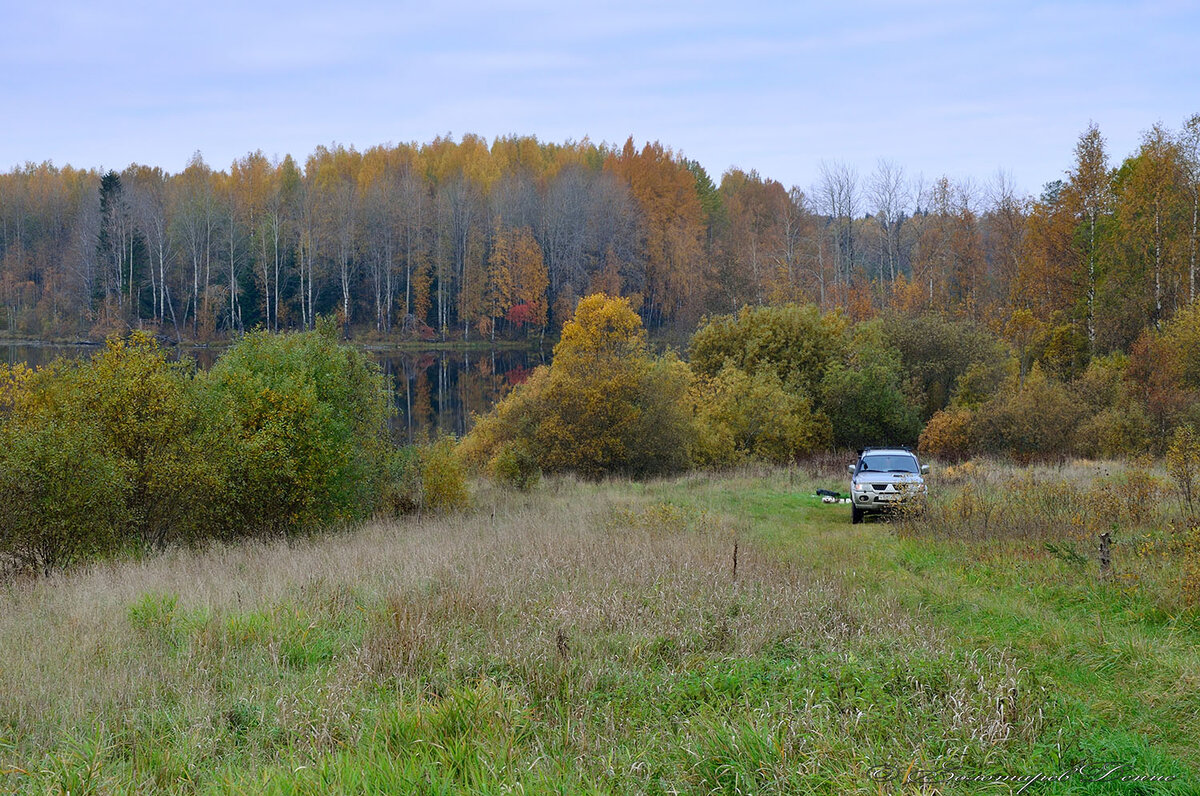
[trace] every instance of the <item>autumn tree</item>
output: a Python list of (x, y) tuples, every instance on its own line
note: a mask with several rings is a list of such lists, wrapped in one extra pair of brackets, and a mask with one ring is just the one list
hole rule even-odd
[(1197, 266), (1200, 253), (1200, 114), (1195, 114), (1185, 122), (1179, 136), (1178, 146), (1184, 171), (1185, 185), (1185, 194), (1190, 201), (1191, 207), (1187, 248), (1188, 302), (1193, 304), (1197, 298)]
[(655, 325), (672, 320), (696, 308), (702, 283), (703, 213), (694, 175), (680, 158), (657, 142), (645, 145), (639, 153), (630, 137), (620, 152), (609, 156), (606, 167), (626, 180), (639, 204), (643, 221), (646, 283), (644, 313), (648, 323)]
[(1103, 139), (1097, 126), (1092, 122), (1075, 147), (1075, 165), (1069, 174), (1069, 179), (1063, 194), (1065, 209), (1074, 216), (1078, 225), (1075, 248), (1081, 259), (1086, 302), (1085, 321), (1089, 343), (1094, 346), (1096, 341), (1095, 308), (1097, 284), (1099, 279), (1100, 247), (1103, 241), (1101, 226), (1111, 201), (1111, 181)]
[(141, 251), (141, 240), (133, 223), (131, 211), (120, 175), (110, 170), (101, 178), (99, 195), (101, 222), (97, 244), (97, 254), (106, 275), (104, 280), (106, 305), (116, 302), (117, 312), (126, 320), (136, 320), (139, 311), (134, 297), (135, 271)]
[(496, 324), (515, 303), (515, 294), (513, 270), (516, 254), (511, 232), (497, 225), (485, 274), (485, 282), (482, 313), (482, 319), (485, 323), (484, 333), (494, 339)]
[(211, 334), (215, 326), (210, 309), (210, 286), (215, 250), (219, 242), (218, 213), (213, 181), (215, 175), (197, 151), (184, 170), (172, 183), (170, 207), (172, 234), (190, 266), (190, 289), (186, 291), (189, 297), (182, 314), (184, 327), (190, 314), (193, 339)]
[(1068, 266), (1074, 259), (1073, 241), (1076, 222), (1062, 198), (1061, 182), (1043, 192), (1040, 199), (1032, 204), (1026, 223), (1026, 232), (1022, 242), (1016, 281), (1011, 292), (1014, 307), (1030, 310), (1035, 317), (1045, 319), (1055, 312), (1068, 310), (1077, 303), (1079, 295), (1076, 273)]
[(772, 180), (764, 180), (754, 171), (747, 173), (734, 169), (723, 175), (720, 191), (725, 218), (721, 254), (725, 272), (720, 281), (734, 308), (744, 303), (760, 305), (770, 297), (787, 291), (780, 283), (787, 273), (787, 252), (783, 223), (790, 198), (781, 184)]
[(1000, 170), (988, 184), (989, 206), (982, 219), (984, 252), (988, 265), (988, 320), (999, 321), (1021, 300), (1017, 292), (1023, 246), (1027, 234), (1028, 200), (1018, 194), (1010, 175)]
[(1186, 198), (1180, 151), (1165, 129), (1157, 125), (1144, 135), (1137, 154), (1122, 163), (1114, 181), (1113, 264), (1106, 280), (1104, 301), (1111, 332), (1106, 335), (1107, 348), (1126, 347), (1146, 324), (1158, 329), (1177, 306), (1183, 285), (1187, 235), (1185, 208), (1191, 210)]
[(344, 328), (348, 328), (352, 320), (351, 289), (357, 263), (357, 238), (361, 198), (358, 182), (358, 172), (361, 166), (361, 156), (357, 151), (338, 146), (331, 151), (321, 146), (310, 160), (310, 167), (315, 171), (315, 186), (320, 210), (317, 221), (322, 250), (332, 259), (341, 299), (340, 314)]
[(572, 471), (590, 479), (617, 473), (640, 475), (675, 471), (686, 467), (692, 429), (688, 400), (690, 370), (674, 356), (654, 357), (649, 352), (641, 320), (627, 301), (598, 294), (582, 299), (555, 349), (551, 366), (540, 368), (477, 424), (464, 443), (468, 457), (482, 465), (516, 447), (525, 455), (535, 456), (541, 469), (547, 472)]
[[(335, 144), (315, 150), (301, 168), (289, 156), (276, 163), (255, 151), (216, 171), (197, 154), (176, 174), (138, 164), (110, 174), (31, 163), (0, 175), (0, 327), (30, 336), (98, 333), (128, 324), (170, 328), (178, 338), (208, 339), (252, 326), (311, 328), (320, 314), (337, 313), (349, 334), (368, 326), (380, 333), (471, 335), (488, 310), (487, 277), (495, 227), (530, 230), (546, 269), (545, 325), (552, 330), (569, 318), (581, 296), (597, 291), (626, 296), (650, 327), (689, 328), (701, 312), (733, 312), (742, 305), (811, 301), (859, 320), (889, 309), (907, 313), (937, 312), (1003, 328), (1014, 310), (1028, 310), (1056, 338), (1048, 348), (1066, 354), (1082, 334), (1090, 354), (1127, 350), (1144, 328), (1160, 326), (1196, 298), (1196, 269), (1200, 254), (1199, 122), (1192, 118), (1177, 131), (1155, 126), (1117, 170), (1109, 169), (1103, 139), (1093, 124), (1080, 137), (1066, 174), (1031, 201), (1019, 195), (1003, 173), (980, 189), (969, 181), (907, 179), (899, 166), (885, 161), (864, 181), (847, 165), (829, 162), (813, 191), (790, 190), (751, 170), (730, 169), (717, 187), (705, 167), (656, 143), (610, 147), (585, 140), (554, 145), (529, 136), (440, 138), (430, 143), (375, 146), (363, 154)], [(498, 321), (528, 326), (532, 302), (518, 301), (519, 311)]]

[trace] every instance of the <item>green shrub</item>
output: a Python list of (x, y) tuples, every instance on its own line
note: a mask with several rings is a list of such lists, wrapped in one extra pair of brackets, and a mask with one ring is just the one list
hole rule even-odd
[(883, 444), (909, 444), (916, 441), (920, 430), (919, 412), (910, 402), (902, 389), (900, 360), (896, 352), (888, 347), (879, 327), (865, 324), (856, 329), (848, 361), (831, 364), (820, 383), (821, 406), (832, 421), (834, 443), (839, 446), (854, 448)]
[(692, 337), (689, 349), (691, 366), (698, 375), (715, 377), (728, 361), (746, 373), (755, 373), (762, 369), (770, 370), (795, 394), (815, 395), (817, 387), (830, 363), (842, 359), (846, 351), (847, 320), (838, 313), (822, 314), (816, 306), (788, 304), (780, 306), (744, 308), (736, 315), (717, 316), (705, 321)]
[(1021, 461), (1063, 457), (1071, 452), (1075, 430), (1086, 411), (1061, 384), (1046, 375), (1036, 364), (1022, 384), (1011, 384), (999, 395), (977, 410), (973, 434), (981, 450), (996, 453), (1006, 453)]
[(537, 459), (524, 443), (515, 441), (503, 444), (489, 462), (488, 469), (490, 475), (501, 483), (525, 491), (534, 488), (540, 480), (541, 472)]
[(216, 486), (213, 459), (199, 432), (206, 427), (201, 421), (189, 364), (170, 363), (151, 336), (138, 332), (126, 339), (109, 338), (104, 349), (90, 359), (61, 359), (35, 372), (10, 368), (2, 378), (10, 428), (27, 430), (53, 426), (87, 438), (80, 442), (95, 449), (119, 470), (129, 530), (146, 546), (160, 548), (170, 539), (189, 539), (200, 533)]
[(1141, 455), (1150, 450), (1153, 444), (1153, 423), (1143, 407), (1135, 401), (1125, 400), (1118, 405), (1105, 407), (1081, 422), (1076, 432), (1074, 449), (1083, 455), (1096, 458), (1119, 458)]
[(785, 463), (828, 446), (831, 434), (828, 418), (813, 409), (807, 398), (787, 392), (773, 372), (765, 369), (752, 376), (728, 363), (715, 377), (698, 379), (693, 391), (696, 430), (692, 454), (693, 461), (700, 466), (726, 466), (751, 458), (776, 463)]
[(190, 363), (172, 363), (149, 335), (108, 339), (105, 348), (90, 360), (60, 360), (35, 372), (23, 367), (0, 367), (0, 565), (49, 568), (137, 544), (147, 547), (256, 533), (290, 533), (369, 515), (384, 500), (392, 511), (405, 510), (406, 503), (445, 509), (465, 502), (465, 481), (451, 442), (421, 451), (416, 488), (403, 483), (403, 454), (392, 454), (386, 423), (391, 402), (378, 368), (363, 353), (339, 344), (327, 323), (324, 333), (247, 335), (199, 377)]
[(315, 332), (279, 335), (262, 332), (245, 335), (201, 379), (211, 415), (220, 417), (223, 463), (228, 490), (228, 533), (288, 533), (366, 516), (376, 509), (383, 491), (390, 448), (385, 424), (392, 404), (378, 367), (363, 353), (338, 343), (332, 335)]
[(1125, 380), (1129, 370), (1129, 357), (1120, 353), (1113, 353), (1105, 356), (1093, 358), (1088, 364), (1087, 368), (1070, 384), (1070, 389), (1086, 406), (1095, 411), (1099, 411), (1119, 404), (1131, 395)]
[(129, 515), (125, 499), (129, 489), (125, 468), (98, 444), (99, 435), (76, 425), (55, 420), (18, 423), (8, 422), (0, 426), (0, 569), (4, 569), (4, 558), (19, 568), (37, 569), (43, 572), (96, 555), (114, 552), (128, 542)]
[(892, 312), (885, 314), (877, 322), (881, 327), (887, 347), (897, 352), (900, 358), (901, 381), (910, 385), (922, 418), (926, 420), (948, 405), (965, 375), (971, 371), (976, 383), (993, 378), (996, 370), (1005, 360), (1005, 347), (987, 330), (968, 321), (954, 320), (932, 313), (916, 316)]
[(957, 380), (950, 405), (957, 408), (977, 409), (993, 398), (1006, 382), (1014, 380), (1018, 377), (1019, 367), (1016, 358), (1009, 356), (989, 362), (975, 362), (970, 364)]
[(422, 511), (448, 511), (466, 507), (469, 501), (466, 479), (466, 470), (453, 438), (445, 437), (433, 443), (407, 446), (393, 450), (388, 459), (386, 480), (382, 492), (381, 508), (388, 514), (398, 515)]

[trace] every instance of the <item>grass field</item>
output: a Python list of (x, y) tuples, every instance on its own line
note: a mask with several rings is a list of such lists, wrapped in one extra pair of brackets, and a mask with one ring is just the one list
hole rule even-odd
[[(939, 502), (917, 521), (850, 525), (848, 506), (824, 505), (811, 495), (818, 486), (845, 488), (833, 466), (594, 485), (552, 479), (528, 496), (479, 486), (473, 513), (387, 523), (296, 542), (179, 552), (139, 562), (110, 563), (0, 589), (0, 792), (533, 793), (1200, 793), (1200, 620), (1178, 600), (1178, 569), (1166, 559), (1172, 518), (1129, 502), (1128, 525), (1117, 528), (1113, 577), (1099, 578), (1090, 545), (1092, 506), (1079, 495), (1101, 483), (1118, 504), (1129, 478), (1083, 467), (1047, 472), (1022, 493), (991, 471), (937, 484)], [(1012, 778), (1002, 787), (965, 778)]]

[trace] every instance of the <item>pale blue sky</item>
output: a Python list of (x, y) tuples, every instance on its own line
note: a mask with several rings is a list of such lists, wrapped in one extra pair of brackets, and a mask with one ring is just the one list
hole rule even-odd
[(362, 149), (378, 143), (429, 140), (440, 134), (533, 134), (544, 140), (657, 140), (701, 162), (715, 178), (732, 165), (805, 187), (815, 182), (821, 161), (847, 161), (867, 175), (883, 157), (915, 174), (987, 181), (999, 169), (1009, 170), (1022, 190), (1035, 192), (1070, 166), (1073, 144), (1091, 119), (1099, 124), (1114, 159), (1132, 153), (1142, 132), (1159, 120), (1173, 128), (1200, 109), (1200, 4), (1189, 2), (679, 2), (675, 3), (465, 2), (450, 4), (367, 2), (73, 2), (0, 0), (0, 170), (28, 161), (119, 169), (135, 161), (180, 171), (195, 150), (220, 169), (252, 150), (303, 158), (319, 144), (341, 143)]

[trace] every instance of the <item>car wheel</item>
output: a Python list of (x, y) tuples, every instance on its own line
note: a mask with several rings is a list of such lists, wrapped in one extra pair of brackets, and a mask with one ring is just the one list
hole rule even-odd
[(856, 506), (852, 506), (852, 524), (857, 524), (862, 523), (865, 512), (861, 509)]

